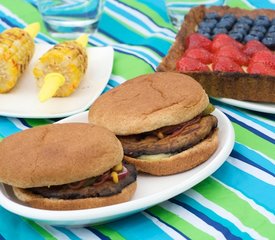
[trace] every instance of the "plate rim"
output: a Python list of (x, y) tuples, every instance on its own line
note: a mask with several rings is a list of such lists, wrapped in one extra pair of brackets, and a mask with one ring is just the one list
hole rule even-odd
[[(187, 189), (183, 189), (185, 184), (178, 184), (173, 188), (155, 193), (151, 195), (121, 203), (104, 207), (78, 210), (65, 210), (65, 211), (37, 209), (17, 203), (6, 197), (2, 190), (5, 186), (1, 182), (0, 189), (0, 205), (7, 210), (16, 214), (33, 220), (39, 221), (54, 222), (50, 225), (63, 225), (62, 222), (71, 222), (93, 220), (98, 219), (102, 219), (118, 215), (122, 215), (133, 212), (142, 211), (142, 210), (167, 200), (191, 188), (211, 175), (224, 163), (230, 154), (233, 148), (235, 140), (235, 136), (233, 127), (230, 121), (226, 116), (226, 115), (216, 108), (213, 115), (218, 115), (226, 124), (224, 127), (228, 133), (228, 136), (226, 136), (224, 146), (228, 147), (222, 147), (215, 158), (216, 160), (211, 162), (208, 166), (203, 168), (200, 172), (188, 179)], [(59, 123), (68, 122), (84, 116), (88, 116), (88, 111), (87, 111), (68, 117), (55, 123)], [(65, 224), (68, 226), (78, 225), (77, 224)], [(148, 199), (150, 203), (148, 205)]]

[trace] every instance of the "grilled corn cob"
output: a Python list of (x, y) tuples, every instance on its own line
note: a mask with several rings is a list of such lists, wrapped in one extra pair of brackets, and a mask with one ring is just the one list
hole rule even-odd
[(77, 40), (73, 41), (67, 41), (56, 45), (43, 55), (34, 66), (33, 73), (37, 81), (38, 87), (41, 88), (39, 94), (39, 100), (43, 102), (50, 98), (54, 96), (59, 97), (65, 97), (71, 95), (79, 85), (82, 78), (87, 68), (87, 58), (86, 47), (88, 40), (87, 35), (81, 35)]
[(35, 46), (33, 39), (38, 32), (40, 27), (38, 23), (33, 23), (28, 26), (24, 29), (17, 28), (13, 28), (6, 30), (0, 34), (0, 93), (4, 93), (10, 91), (16, 84), (19, 78), (24, 71), (28, 65), (33, 55)]

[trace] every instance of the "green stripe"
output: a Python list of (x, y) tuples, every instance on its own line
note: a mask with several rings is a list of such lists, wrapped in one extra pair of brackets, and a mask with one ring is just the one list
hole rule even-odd
[(244, 1), (236, 0), (226, 0), (225, 3), (225, 5), (227, 5), (231, 7), (237, 7), (250, 10), (250, 9), (254, 9), (251, 6)]
[(54, 121), (45, 119), (24, 119), (27, 124), (33, 127), (40, 126), (40, 125), (44, 125), (54, 123)]
[(275, 156), (274, 145), (270, 142), (258, 136), (246, 129), (237, 124), (232, 122), (235, 132), (235, 136), (236, 142), (238, 142), (251, 148), (264, 154), (270, 158), (275, 160)]
[(186, 221), (181, 218), (175, 214), (159, 206), (154, 206), (147, 210), (150, 213), (166, 223), (175, 228), (182, 233), (188, 237), (192, 239), (202, 239), (206, 240), (210, 239), (214, 239), (214, 238), (206, 233), (195, 227), (193, 225)]
[(242, 222), (243, 225), (253, 229), (261, 235), (270, 239), (275, 239), (275, 224), (272, 224), (265, 216), (253, 209), (249, 203), (244, 200), (240, 198), (234, 193), (212, 178), (208, 178), (202, 182), (194, 187), (194, 189), (206, 198), (212, 202), (218, 205), (227, 211), (231, 213)]
[(39, 225), (33, 221), (25, 218), (21, 218), (25, 221), (32, 226), (32, 228), (36, 230), (44, 239), (49, 240), (57, 240), (57, 238), (55, 237)]
[[(160, 17), (159, 13), (150, 8), (144, 4), (138, 1), (134, 0), (120, 0), (120, 2), (132, 7), (143, 13), (147, 16), (148, 16), (158, 25), (169, 29), (173, 31), (175, 31), (174, 27), (170, 24), (172, 23), (167, 22), (161, 17)], [(167, 18), (168, 20), (168, 15)]]
[(154, 71), (151, 66), (144, 61), (133, 56), (126, 54), (115, 52), (113, 67), (113, 72), (115, 75), (119, 75), (127, 80), (143, 74), (150, 73)]
[(110, 228), (103, 225), (97, 225), (99, 226), (95, 226), (91, 227), (93, 228), (100, 232), (104, 235), (109, 237), (110, 239), (117, 240), (125, 240), (125, 238), (117, 232)]

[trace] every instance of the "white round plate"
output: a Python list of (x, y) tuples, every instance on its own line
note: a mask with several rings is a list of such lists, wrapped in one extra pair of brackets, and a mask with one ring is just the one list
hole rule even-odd
[[(161, 177), (139, 174), (137, 180), (138, 187), (136, 192), (131, 200), (127, 202), (119, 204), (98, 208), (82, 210), (64, 211), (54, 211), (32, 208), (19, 201), (14, 195), (10, 186), (0, 184), (0, 205), (10, 211), (14, 213), (30, 219), (52, 225), (69, 226), (81, 226), (89, 224), (96, 224), (114, 220), (143, 210), (149, 207), (169, 199), (189, 189), (209, 176), (220, 167), (227, 158), (231, 152), (234, 144), (234, 133), (232, 125), (226, 116), (220, 111), (216, 109), (213, 114), (218, 118), (219, 136), (219, 145), (217, 150), (211, 158), (204, 163), (193, 169), (185, 172), (169, 176), (161, 176)], [(62, 120), (57, 123), (78, 122), (87, 122), (89, 113), (85, 112)]]
[(220, 101), (231, 105), (249, 110), (251, 110), (266, 113), (275, 114), (275, 104), (273, 103), (260, 103), (256, 102), (242, 101), (233, 99), (225, 98), (214, 98)]
[(87, 47), (88, 61), (88, 68), (79, 86), (73, 94), (67, 97), (61, 98), (54, 97), (43, 103), (39, 102), (38, 95), (39, 90), (37, 86), (36, 81), (32, 73), (33, 67), (38, 58), (54, 45), (47, 44), (36, 44), (35, 49), (35, 53), (29, 65), (23, 75), (22, 75), (14, 89), (9, 92), (4, 94), (0, 94), (0, 115), (9, 117), (30, 118), (59, 118), (68, 116), (85, 111), (102, 92), (104, 89), (110, 77), (112, 69), (114, 52), (112, 47)]

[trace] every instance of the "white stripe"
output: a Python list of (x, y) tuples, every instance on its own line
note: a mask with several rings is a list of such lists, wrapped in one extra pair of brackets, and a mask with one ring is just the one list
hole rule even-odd
[(267, 124), (272, 126), (275, 127), (275, 121), (270, 120), (260, 116), (261, 115), (252, 115), (250, 112), (246, 111), (245, 111), (248, 116), (249, 114), (249, 116), (258, 120), (266, 123)]
[(184, 193), (184, 194), (195, 200), (201, 204), (214, 212), (221, 217), (225, 219), (235, 225), (241, 232), (245, 232), (250, 235), (251, 238), (254, 239), (260, 240), (265, 239), (267, 240), (268, 239), (258, 234), (255, 230), (245, 226), (242, 223), (238, 218), (231, 213), (226, 210), (218, 205), (210, 201), (200, 194), (194, 190), (192, 189), (189, 190)]
[(81, 239), (86, 240), (86, 239), (89, 240), (87, 239), (95, 240), (100, 239), (99, 237), (92, 232), (85, 228), (66, 228), (74, 234)]
[(116, 1), (110, 0), (109, 2), (114, 5), (115, 5), (119, 8), (122, 9), (127, 12), (139, 19), (141, 21), (145, 23), (152, 31), (152, 33), (159, 33), (159, 35), (163, 35), (168, 36), (171, 41), (174, 41), (175, 37), (176, 34), (172, 31), (168, 29), (160, 27), (153, 22), (152, 21), (152, 20), (145, 15), (134, 9), (130, 7), (128, 7)]
[(142, 214), (153, 222), (167, 234), (173, 239), (177, 239), (178, 240), (182, 239), (186, 239), (185, 237), (181, 235), (176, 231), (163, 223), (156, 218), (150, 215), (145, 212), (142, 212)]
[(120, 76), (116, 75), (114, 75), (112, 74), (110, 78), (111, 79), (115, 81), (120, 84), (121, 84), (126, 81), (126, 79)]
[(206, 233), (211, 236), (212, 236), (216, 239), (222, 240), (225, 239), (224, 235), (220, 232), (210, 225), (209, 225), (202, 220), (194, 214), (190, 212), (182, 207), (176, 204), (167, 201), (165, 202), (160, 204), (161, 206), (171, 212), (172, 212), (191, 224), (195, 227)]
[(40, 223), (35, 222), (48, 232), (59, 240), (68, 240), (70, 239), (67, 235), (62, 232), (59, 231), (53, 227), (52, 227), (49, 225), (44, 224)]
[(129, 26), (137, 31), (143, 36), (145, 35), (147, 37), (152, 37), (154, 36), (165, 40), (170, 42), (170, 43), (174, 42), (174, 38), (163, 35), (162, 35), (155, 33), (150, 32), (146, 29), (139, 25), (135, 22), (134, 22), (127, 18), (117, 13), (109, 8), (106, 8), (105, 11), (107, 13), (113, 17), (120, 20), (121, 21), (125, 23)]
[(16, 127), (22, 130), (28, 129), (30, 128), (26, 126), (22, 124), (22, 123), (19, 119), (13, 118), (8, 118), (9, 121), (13, 123)]
[(230, 115), (238, 120), (255, 129), (272, 138), (275, 139), (275, 133), (254, 122), (239, 115), (227, 109), (220, 107), (216, 107), (222, 109), (222, 111)]
[(240, 160), (236, 158), (229, 156), (227, 160), (228, 163), (241, 170), (251, 175), (256, 178), (257, 178), (266, 183), (271, 185), (275, 186), (275, 184), (274, 177), (267, 173), (261, 170)]
[(258, 211), (258, 212), (266, 217), (271, 223), (275, 224), (275, 215), (274, 215), (261, 206), (257, 204), (251, 199), (248, 198), (239, 191), (225, 184), (219, 180), (212, 176), (210, 176), (226, 188), (235, 193), (237, 196), (250, 204), (254, 210)]

